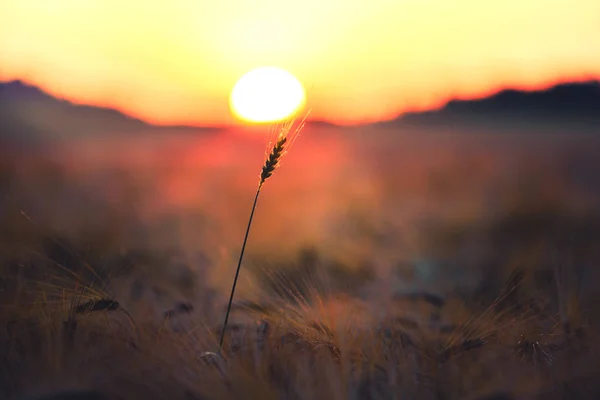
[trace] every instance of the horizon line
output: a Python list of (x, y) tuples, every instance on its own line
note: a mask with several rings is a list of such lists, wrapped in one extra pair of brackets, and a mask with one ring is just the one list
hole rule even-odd
[[(405, 115), (433, 112), (443, 110), (451, 101), (476, 101), (488, 99), (501, 93), (510, 91), (524, 93), (544, 92), (560, 86), (591, 84), (600, 85), (600, 77), (592, 76), (575, 79), (555, 82), (542, 85), (538, 88), (529, 88), (521, 89), (514, 86), (506, 86), (479, 96), (452, 96), (439, 106), (433, 107), (412, 109), (397, 113), (394, 117), (370, 122), (342, 123), (337, 123), (319, 119), (307, 119), (307, 125), (324, 125), (342, 128), (351, 128), (383, 124), (401, 120)], [(224, 130), (234, 128), (257, 128), (274, 124), (282, 121), (265, 122), (261, 123), (246, 121), (241, 121), (237, 124), (197, 125), (193, 124), (175, 124), (152, 122), (142, 117), (138, 117), (119, 108), (112, 106), (75, 101), (51, 93), (47, 90), (22, 78), (17, 78), (6, 80), (0, 80), (0, 85), (15, 83), (37, 90), (43, 94), (58, 101), (69, 103), (74, 106), (94, 108), (100, 110), (108, 110), (117, 112), (127, 119), (131, 119), (152, 127), (160, 128), (183, 129)]]

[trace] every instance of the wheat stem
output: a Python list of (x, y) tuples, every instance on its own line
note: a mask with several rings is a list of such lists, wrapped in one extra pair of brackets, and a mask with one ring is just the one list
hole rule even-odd
[(257, 189), (249, 219), (244, 238), (240, 254), (230, 296), (222, 330), (219, 343), (219, 355), (220, 355), (224, 339), (226, 329), (231, 309), (233, 299), (241, 267), (241, 265), (246, 245), (252, 221), (254, 213), (256, 208), (257, 202), (262, 186), (263, 181), (262, 180)]
[[(292, 123), (281, 128), (278, 138), (267, 157), (261, 171), (260, 178), (249, 219), (244, 238), (231, 291), (223, 326), (220, 337), (219, 346), (219, 355), (221, 355), (222, 348), (233, 300), (234, 295), (238, 280), (244, 253), (249, 233), (256, 207), (259, 195), (265, 181), (272, 175), (286, 151), (286, 149), (292, 142), (288, 143), (288, 135)], [(307, 117), (305, 117), (294, 133), (296, 136), (302, 128)]]

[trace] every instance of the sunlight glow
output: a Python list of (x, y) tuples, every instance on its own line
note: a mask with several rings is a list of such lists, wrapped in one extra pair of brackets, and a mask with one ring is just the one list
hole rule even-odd
[(22, 79), (60, 97), (76, 102), (113, 107), (150, 122), (163, 124), (224, 125), (241, 123), (231, 113), (229, 98), (231, 89), (242, 74), (260, 65), (274, 65), (292, 72), (300, 81), (311, 85), (311, 118), (341, 124), (363, 123), (393, 118), (400, 113), (438, 107), (451, 98), (470, 98), (488, 95), (503, 88), (532, 89), (553, 85), (561, 81), (600, 78), (600, 23), (600, 0), (461, 0), (303, 0), (221, 0), (217, 2), (190, 0), (153, 1), (131, 0), (2, 0), (0, 4), (0, 80)]
[(254, 69), (241, 77), (233, 88), (230, 98), (230, 105), (235, 115), (244, 120), (252, 122), (274, 122), (283, 120), (291, 116), (302, 106), (305, 100), (305, 92), (303, 87), (296, 77), (287, 71), (276, 67), (267, 66)]

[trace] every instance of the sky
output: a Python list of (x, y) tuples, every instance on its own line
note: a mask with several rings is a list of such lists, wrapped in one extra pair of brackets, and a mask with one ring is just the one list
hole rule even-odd
[(364, 123), (393, 118), (403, 112), (439, 107), (450, 98), (480, 97), (504, 88), (537, 89), (561, 82), (600, 78), (600, 0), (196, 0), (3, 0), (0, 4), (0, 80), (20, 79), (38, 86), (52, 94), (75, 102), (112, 107), (153, 123), (168, 124), (219, 125), (233, 123), (228, 101), (229, 93), (239, 77), (255, 67), (272, 64), (295, 74), (306, 86), (312, 118), (340, 124)]

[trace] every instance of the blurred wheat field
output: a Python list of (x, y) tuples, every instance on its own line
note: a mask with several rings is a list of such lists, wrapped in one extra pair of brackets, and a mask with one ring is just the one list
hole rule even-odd
[(426, 399), (595, 398), (599, 395), (596, 311), (600, 233), (600, 139), (598, 135), (406, 131), (372, 127), (342, 128), (309, 126), (283, 161), (284, 165), (264, 188), (256, 213), (222, 361), (206, 360), (200, 354), (216, 349), (226, 299), (263, 156), (263, 136), (227, 131), (200, 134), (84, 137), (20, 153), (3, 151), (0, 166), (1, 303), (2, 397), (13, 399), (70, 391), (78, 398), (213, 399), (229, 398), (364, 399), (421, 398)]

